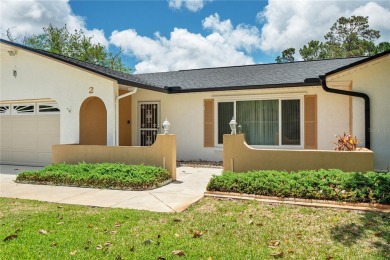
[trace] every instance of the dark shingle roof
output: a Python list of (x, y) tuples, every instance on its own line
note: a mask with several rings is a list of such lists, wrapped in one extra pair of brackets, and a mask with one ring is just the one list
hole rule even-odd
[(180, 86), (184, 91), (203, 90), (214, 90), (230, 88), (248, 88), (252, 87), (257, 88), (263, 88), (299, 85), (308, 85), (303, 82), (308, 78), (318, 78), (319, 75), (323, 75), (328, 72), (364, 59), (368, 57), (356, 57), (352, 58), (335, 59), (286, 63), (263, 64), (201, 69), (156, 73), (140, 74), (136, 75), (142, 82), (163, 88), (165, 86)]
[(297, 62), (249, 65), (213, 68), (198, 69), (178, 71), (155, 73), (136, 74), (134, 75), (117, 71), (101, 66), (45, 51), (31, 48), (26, 46), (0, 39), (0, 42), (55, 59), (118, 81), (119, 84), (127, 85), (156, 91), (172, 93), (180, 92), (214, 91), (223, 90), (288, 87), (299, 86), (311, 86), (320, 84), (307, 81), (304, 79), (317, 78), (321, 75), (327, 75), (341, 71), (365, 62), (390, 53), (389, 51), (370, 57), (359, 57)]

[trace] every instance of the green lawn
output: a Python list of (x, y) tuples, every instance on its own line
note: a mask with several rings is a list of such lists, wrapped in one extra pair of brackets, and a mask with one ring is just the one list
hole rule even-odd
[(390, 214), (310, 208), (284, 205), (273, 205), (250, 201), (224, 200), (209, 198), (204, 198), (185, 212), (173, 214), (121, 209), (111, 209), (48, 203), (15, 199), (0, 198), (0, 259), (68, 259), (72, 258), (85, 259), (176, 259), (181, 257), (171, 254), (175, 250), (182, 250), (188, 259), (272, 259), (278, 256), (289, 259), (385, 259), (389, 257), (390, 246)]

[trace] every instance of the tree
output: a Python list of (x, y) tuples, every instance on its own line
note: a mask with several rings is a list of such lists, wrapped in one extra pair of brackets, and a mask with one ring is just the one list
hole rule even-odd
[(328, 33), (324, 37), (326, 41), (325, 42), (328, 54), (326, 55), (330, 58), (358, 56), (370, 54), (370, 42), (372, 42), (380, 37), (380, 32), (376, 30), (370, 29), (369, 30), (368, 17), (358, 16), (351, 16), (350, 18), (340, 17), (333, 25)]
[(295, 48), (289, 48), (282, 51), (282, 56), (279, 56), (274, 60), (278, 63), (293, 62), (294, 60)]
[(55, 27), (50, 24), (49, 26), (43, 28), (43, 33), (38, 35), (26, 36), (23, 40), (23, 44), (30, 47), (47, 51), (66, 56), (87, 62), (107, 67), (116, 70), (129, 73), (131, 70), (124, 64), (120, 55), (122, 50), (115, 54), (114, 54), (106, 49), (107, 48), (99, 43), (95, 44), (91, 41), (93, 37), (86, 36), (82, 29), (76, 30), (72, 33), (68, 31), (66, 25), (61, 28)]
[(388, 42), (382, 42), (378, 44), (375, 48), (375, 53), (373, 54), (377, 54), (385, 51), (390, 50), (390, 43)]
[[(377, 45), (373, 42), (380, 37), (380, 32), (369, 28), (368, 17), (358, 16), (352, 16), (348, 18), (341, 17), (333, 24), (329, 32), (324, 37), (326, 41), (322, 42), (316, 40), (312, 40), (298, 50), (303, 60), (314, 60), (330, 58), (339, 58), (369, 55), (374, 55), (387, 50), (390, 50), (390, 42), (382, 42)], [(282, 52), (282, 57), (278, 56), (276, 59), (277, 62), (285, 62), (283, 54), (286, 51), (293, 49), (292, 47)]]
[(303, 60), (308, 60), (325, 59), (327, 56), (327, 51), (325, 45), (321, 42), (313, 40), (309, 42), (307, 46), (305, 44), (300, 50), (299, 48), (299, 52)]
[(390, 43), (386, 42), (381, 42), (376, 47), (374, 41), (380, 37), (380, 32), (369, 28), (368, 17), (358, 16), (352, 16), (348, 18), (341, 17), (334, 23), (329, 32), (323, 37), (327, 40), (323, 43), (318, 41), (310, 41), (307, 46), (305, 44), (299, 51), (304, 60), (312, 60), (330, 58), (337, 58), (358, 56), (369, 55), (373, 55), (390, 49)]
[(8, 28), (6, 31), (7, 38), (8, 38), (10, 42), (16, 42), (18, 40), (16, 36), (15, 38), (12, 33), (11, 28)]

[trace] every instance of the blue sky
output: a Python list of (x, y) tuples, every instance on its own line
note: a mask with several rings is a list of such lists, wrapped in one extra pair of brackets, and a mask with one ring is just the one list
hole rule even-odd
[(69, 1), (71, 8), (75, 14), (85, 17), (88, 26), (95, 28), (104, 28), (108, 32), (115, 30), (123, 30), (129, 28), (136, 28), (139, 33), (145, 35), (152, 36), (154, 32), (159, 31), (164, 35), (168, 35), (174, 27), (186, 28), (195, 33), (203, 33), (201, 21), (205, 18), (217, 12), (222, 18), (231, 20), (233, 24), (238, 24), (242, 23), (249, 24), (258, 24), (256, 17), (257, 13), (265, 7), (267, 1), (234, 1), (220, 0), (207, 3), (205, 7), (195, 13), (187, 9), (176, 9), (170, 8), (166, 1), (76, 1)]
[(20, 39), (25, 35), (42, 33), (42, 28), (50, 23), (56, 26), (66, 25), (70, 30), (83, 29), (87, 35), (93, 36), (93, 41), (101, 43), (114, 52), (122, 47), (124, 61), (138, 73), (221, 66), (241, 65), (257, 63), (272, 63), (282, 50), (291, 47), (296, 47), (296, 60), (300, 59), (298, 49), (312, 39), (323, 40), (323, 36), (340, 16), (360, 15), (368, 16), (371, 28), (380, 30), (382, 35), (379, 41), (390, 41), (390, 1), (374, 0), (361, 0), (338, 1), (324, 0), (320, 1), (308, 0), (293, 1), (283, 0), (251, 0), (247, 1), (219, 0), (166, 0), (144, 1), (125, 0), (115, 1), (93, 0), (2, 0), (1, 9), (1, 37), (5, 38), (6, 29), (11, 28), (13, 35)]
[[(166, 1), (82, 1), (69, 1), (70, 5), (74, 13), (84, 17), (87, 24), (93, 28), (104, 28), (107, 39), (110, 35), (107, 33), (116, 30), (124, 30), (130, 28), (135, 28), (138, 34), (153, 38), (156, 32), (160, 32), (162, 36), (168, 37), (174, 28), (184, 28), (193, 33), (204, 34), (208, 32), (202, 28), (202, 20), (211, 15), (218, 13), (221, 19), (230, 19), (233, 25), (244, 24), (254, 25), (261, 28), (261, 22), (256, 18), (259, 10), (263, 10), (267, 2), (265, 1), (215, 1), (207, 3), (205, 7), (196, 12), (191, 11), (185, 8), (181, 9), (176, 9), (170, 8)], [(252, 55), (256, 63), (263, 63), (274, 62), (275, 58), (275, 53), (263, 53), (259, 50), (253, 52)], [(133, 68), (138, 61), (131, 57), (125, 57), (125, 59)], [(117, 51), (116, 46), (111, 46), (113, 52)]]

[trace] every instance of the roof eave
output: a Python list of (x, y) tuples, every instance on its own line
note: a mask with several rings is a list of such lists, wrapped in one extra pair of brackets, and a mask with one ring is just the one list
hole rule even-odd
[(304, 83), (306, 82), (299, 82), (297, 83), (273, 84), (263, 85), (259, 85), (237, 86), (219, 87), (211, 88), (207, 88), (187, 89), (183, 89), (179, 91), (172, 91), (167, 94), (171, 94), (188, 93), (204, 92), (208, 92), (227, 91), (241, 90), (262, 89), (268, 89), (281, 88), (302, 87), (314, 87), (312, 86), (320, 87), (321, 85), (320, 83), (314, 82)]
[(347, 65), (336, 69), (329, 72), (325, 73), (325, 76), (329, 76), (346, 70), (354, 67), (371, 61), (376, 59), (387, 55), (390, 54), (390, 50), (383, 52), (366, 58), (353, 63)]
[(164, 93), (168, 93), (167, 91), (161, 88), (152, 86), (137, 82), (133, 81), (125, 80), (126, 79), (117, 78), (117, 80), (118, 84), (135, 87), (141, 88), (147, 90), (155, 91)]

